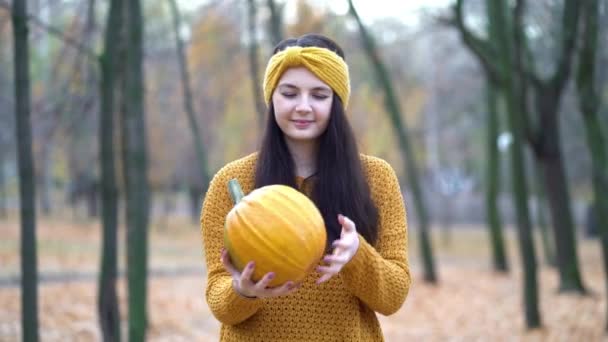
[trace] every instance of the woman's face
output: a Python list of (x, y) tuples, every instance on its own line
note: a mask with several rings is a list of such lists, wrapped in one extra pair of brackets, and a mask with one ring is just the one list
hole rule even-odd
[(285, 71), (280, 79), (272, 97), (276, 121), (288, 141), (296, 143), (303, 142), (314, 142), (324, 132), (328, 125), (333, 98), (333, 90), (305, 67), (295, 67)]

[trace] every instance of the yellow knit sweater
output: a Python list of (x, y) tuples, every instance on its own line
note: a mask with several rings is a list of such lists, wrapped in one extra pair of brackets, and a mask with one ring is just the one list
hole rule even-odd
[(411, 281), (407, 253), (407, 227), (404, 203), (396, 176), (389, 164), (378, 158), (361, 155), (363, 170), (368, 180), (373, 200), (378, 208), (379, 214), (378, 239), (375, 246), (370, 245), (360, 235), (360, 244), (357, 253), (338, 275), (319, 285), (314, 282), (320, 275), (314, 271), (304, 281), (301, 288), (290, 295), (268, 299), (248, 298), (242, 296), (233, 289), (231, 276), (224, 268), (220, 260), (220, 252), (223, 247), (223, 233), (225, 217), (233, 205), (227, 189), (227, 182), (233, 178), (237, 178), (246, 194), (253, 190), (257, 152), (226, 165), (213, 177), (202, 208), (201, 227), (207, 267), (208, 281), (206, 291), (207, 302), (213, 314), (221, 323), (220, 341), (382, 341), (383, 337), (375, 312), (385, 315), (393, 314), (402, 306), (409, 290)]

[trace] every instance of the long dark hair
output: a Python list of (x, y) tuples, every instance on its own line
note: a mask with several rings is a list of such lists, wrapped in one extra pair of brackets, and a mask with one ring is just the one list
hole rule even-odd
[[(324, 219), (328, 236), (328, 249), (332, 241), (340, 237), (341, 228), (337, 218), (337, 214), (343, 214), (355, 222), (358, 231), (369, 243), (374, 244), (377, 238), (378, 211), (371, 198), (370, 191), (362, 169), (361, 162), (354, 134), (345, 114), (343, 105), (339, 97), (334, 93), (328, 125), (324, 133), (320, 136), (317, 158), (317, 166), (311, 198), (319, 209)], [(294, 162), (286, 144), (283, 133), (274, 117), (274, 108), (271, 101), (268, 108), (267, 123), (257, 161), (255, 180), (255, 188), (272, 184), (282, 184), (297, 188)], [(289, 46), (315, 46), (330, 49), (344, 59), (344, 51), (334, 42), (323, 35), (309, 34), (298, 38), (285, 39), (276, 46), (273, 53), (277, 53)]]

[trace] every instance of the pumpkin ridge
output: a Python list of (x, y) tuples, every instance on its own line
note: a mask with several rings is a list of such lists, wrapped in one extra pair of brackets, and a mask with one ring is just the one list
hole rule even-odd
[[(327, 234), (326, 233), (324, 220), (319, 210), (314, 202), (307, 196), (305, 194), (298, 191), (298, 193), (305, 197), (309, 200), (307, 201), (298, 202), (301, 210), (298, 211), (300, 217), (305, 221), (312, 227), (317, 227), (320, 223), (323, 228), (323, 233)], [(308, 234), (309, 237), (314, 237), (314, 232), (310, 230), (305, 230)], [(304, 215), (305, 212), (313, 212), (317, 215)], [(326, 242), (324, 240), (324, 245)]]
[[(298, 220), (307, 224), (311, 227), (315, 226), (310, 217), (303, 215), (303, 211), (310, 211), (311, 209), (307, 202), (303, 202), (298, 206), (296, 202), (294, 205), (285, 206), (289, 213), (290, 217), (298, 217)], [(314, 247), (309, 244), (304, 243), (314, 237), (314, 235), (312, 231), (305, 229), (299, 229), (299, 234), (297, 234), (298, 239), (300, 244), (306, 247), (306, 251), (308, 256), (318, 254), (314, 252)], [(292, 202), (288, 194), (281, 192), (279, 193), (286, 202)], [(307, 206), (309, 208), (300, 208), (303, 206)], [(311, 268), (308, 264), (306, 268)], [(304, 195), (298, 192), (298, 194)], [(302, 236), (304, 234), (307, 236)], [(316, 207), (313, 208), (316, 210)]]
[[(302, 271), (303, 269), (297, 266), (297, 262), (292, 259), (287, 257), (282, 253), (266, 238), (262, 235), (260, 231), (256, 229), (253, 229), (250, 231), (251, 235), (249, 236), (255, 238), (259, 244), (253, 243), (248, 243), (249, 247), (257, 252), (260, 245), (263, 247), (262, 252), (267, 251), (271, 253), (262, 253), (264, 254), (268, 254), (272, 256), (280, 258), (286, 261), (286, 266), (297, 269)], [(251, 227), (256, 225), (242, 215), (237, 215), (238, 219), (245, 223), (243, 226), (247, 226)], [(250, 201), (249, 199), (245, 199), (245, 204), (252, 206), (257, 206), (260, 204), (256, 201)], [(288, 225), (285, 219), (279, 215), (275, 215), (275, 221), (277, 217), (281, 220), (281, 225), (288, 226)], [(275, 210), (269, 210), (268, 213), (275, 213)], [(277, 272), (282, 270), (272, 270), (270, 271)], [(261, 277), (265, 274), (261, 274), (259, 276)]]
[[(224, 242), (226, 249), (227, 249), (232, 263), (237, 269), (242, 270), (245, 266), (242, 261), (238, 256), (232, 244), (228, 230), (226, 226), (224, 228)], [(235, 215), (236, 209), (234, 208), (232, 209), (231, 209), (227, 216), (228, 217)]]
[[(306, 271), (305, 267), (300, 266), (302, 264), (298, 259), (293, 260), (293, 255), (281, 253), (276, 253), (279, 257), (286, 261), (287, 266), (291, 267), (300, 271)], [(278, 212), (273, 208), (273, 210), (269, 210), (269, 214), (271, 214), (276, 222), (280, 222), (279, 227), (288, 227), (292, 225), (285, 217)], [(298, 243), (305, 245), (303, 241), (299, 239)], [(273, 198), (272, 201), (279, 202)], [(279, 232), (280, 235), (283, 232)]]

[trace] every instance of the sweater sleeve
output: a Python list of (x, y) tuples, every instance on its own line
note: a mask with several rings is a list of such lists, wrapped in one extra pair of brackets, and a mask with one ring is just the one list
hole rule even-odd
[(223, 324), (234, 325), (244, 321), (256, 313), (263, 304), (262, 300), (243, 297), (235, 291), (232, 285), (232, 277), (225, 269), (220, 259), (221, 250), (224, 246), (224, 227), (226, 215), (233, 206), (228, 190), (227, 185), (229, 178), (221, 169), (211, 182), (203, 204), (201, 216), (201, 229), (207, 269), (206, 300), (214, 316)]
[(369, 244), (363, 237), (359, 236), (360, 244), (357, 252), (341, 271), (341, 277), (352, 293), (373, 310), (384, 315), (394, 314), (402, 306), (409, 291), (411, 280), (407, 254), (408, 241), (407, 236), (407, 222), (404, 202), (396, 175), (388, 163), (381, 161), (379, 166), (370, 172), (370, 182), (376, 182), (370, 185), (379, 214), (378, 239), (375, 247)]

